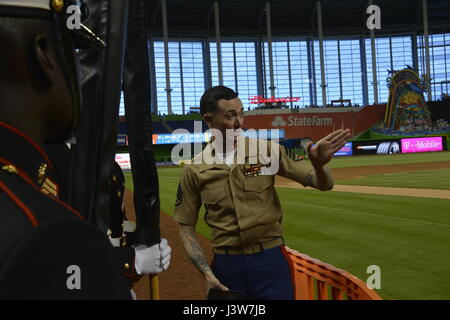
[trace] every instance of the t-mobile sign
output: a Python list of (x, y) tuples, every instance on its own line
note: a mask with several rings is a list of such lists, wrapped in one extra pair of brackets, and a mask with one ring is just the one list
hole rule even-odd
[(422, 138), (413, 138), (401, 139), (402, 153), (430, 152), (439, 151), (443, 151), (443, 144), (442, 137), (424, 137)]

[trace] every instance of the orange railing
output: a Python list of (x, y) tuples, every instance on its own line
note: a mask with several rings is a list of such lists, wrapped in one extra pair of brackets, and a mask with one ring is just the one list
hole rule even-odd
[(343, 270), (330, 265), (289, 248), (285, 247), (285, 254), (291, 267), (295, 291), (295, 300), (346, 300), (383, 300), (374, 290), (367, 287), (366, 283), (358, 278)]

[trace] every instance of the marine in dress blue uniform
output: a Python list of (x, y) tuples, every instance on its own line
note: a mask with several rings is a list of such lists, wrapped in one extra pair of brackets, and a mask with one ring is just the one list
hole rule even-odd
[(0, 58), (2, 66), (0, 73), (0, 190), (0, 295), (1, 299), (131, 299), (129, 287), (122, 274), (122, 266), (115, 262), (112, 247), (107, 237), (83, 219), (79, 213), (43, 189), (49, 190), (56, 186), (47, 179), (48, 173), (54, 165), (39, 144), (46, 142), (63, 142), (76, 125), (80, 106), (78, 83), (73, 43), (75, 34), (78, 41), (93, 44), (99, 39), (84, 28), (72, 31), (67, 29), (65, 11), (69, 3), (59, 0), (0, 0), (0, 31), (2, 43)]

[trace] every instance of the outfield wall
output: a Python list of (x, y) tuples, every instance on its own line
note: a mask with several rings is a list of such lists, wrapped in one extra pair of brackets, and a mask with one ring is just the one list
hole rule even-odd
[(250, 129), (285, 129), (285, 139), (296, 138), (310, 138), (313, 140), (318, 140), (332, 131), (343, 127), (352, 129), (352, 135), (354, 136), (372, 127), (377, 123), (384, 119), (385, 105), (374, 105), (360, 108), (325, 108), (328, 110), (320, 110), (311, 108), (305, 109), (278, 109), (276, 113), (272, 112), (268, 114), (262, 111), (270, 111), (268, 110), (261, 110), (259, 114), (254, 112), (250, 113), (246, 113), (244, 120), (244, 127)]

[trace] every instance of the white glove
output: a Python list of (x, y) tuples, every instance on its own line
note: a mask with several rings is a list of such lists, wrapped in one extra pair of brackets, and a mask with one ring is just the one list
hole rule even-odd
[(162, 238), (160, 243), (149, 247), (145, 245), (140, 245), (134, 246), (135, 252), (135, 269), (138, 274), (157, 274), (165, 270), (167, 270), (170, 264), (171, 252), (171, 248), (168, 244), (167, 240)]

